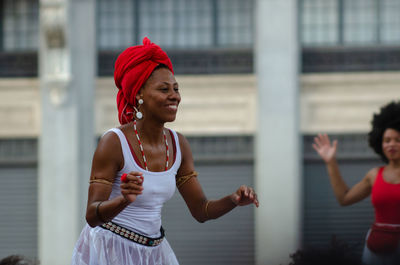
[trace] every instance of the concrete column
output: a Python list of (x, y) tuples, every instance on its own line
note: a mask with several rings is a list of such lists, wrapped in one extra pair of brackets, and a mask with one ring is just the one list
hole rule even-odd
[(96, 71), (95, 26), (95, 0), (40, 0), (40, 35), (39, 68), (42, 112), (41, 117), (41, 134), (39, 138), (39, 237), (39, 258), (42, 265), (65, 264), (70, 264), (73, 247), (85, 220), (84, 214), (86, 203), (91, 160), (95, 143), (93, 106), (94, 98), (94, 83)]
[(260, 201), (260, 208), (256, 210), (256, 265), (271, 265), (288, 264), (290, 254), (296, 251), (299, 246), (301, 223), (301, 165), (299, 121), (299, 97), (298, 70), (299, 44), (297, 30), (297, 0), (255, 0), (255, 11), (256, 16), (255, 47), (255, 63), (258, 85), (258, 126), (256, 136), (256, 177), (255, 186), (258, 192)]

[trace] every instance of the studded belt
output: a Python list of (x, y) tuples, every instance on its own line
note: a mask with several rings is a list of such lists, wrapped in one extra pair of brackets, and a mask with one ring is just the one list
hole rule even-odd
[(148, 237), (132, 231), (110, 221), (99, 226), (114, 233), (129, 240), (142, 245), (147, 246), (153, 247), (159, 245), (163, 240), (165, 236), (165, 232), (162, 226), (160, 229), (161, 235), (162, 236), (155, 238)]

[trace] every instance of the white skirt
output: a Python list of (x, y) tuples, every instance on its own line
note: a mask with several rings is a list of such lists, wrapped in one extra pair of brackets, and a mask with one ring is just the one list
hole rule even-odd
[(73, 251), (71, 265), (179, 265), (179, 264), (174, 253), (165, 237), (160, 245), (153, 247), (144, 246), (133, 242), (100, 227), (91, 228), (87, 223), (82, 231)]

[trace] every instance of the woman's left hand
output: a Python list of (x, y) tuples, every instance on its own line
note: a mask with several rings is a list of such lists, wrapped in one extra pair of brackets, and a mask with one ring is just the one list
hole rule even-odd
[(254, 190), (250, 187), (243, 185), (237, 190), (237, 191), (230, 196), (231, 199), (234, 204), (239, 206), (243, 206), (248, 205), (252, 203), (254, 203), (257, 208), (259, 206), (259, 202), (257, 198), (257, 195)]

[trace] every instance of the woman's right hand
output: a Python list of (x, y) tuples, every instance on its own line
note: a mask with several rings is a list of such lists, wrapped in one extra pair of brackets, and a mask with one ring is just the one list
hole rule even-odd
[(125, 199), (127, 201), (131, 203), (135, 201), (137, 196), (141, 194), (142, 194), (143, 188), (143, 183), (144, 179), (143, 178), (143, 174), (140, 172), (131, 171), (133, 172), (128, 173), (126, 177), (124, 183), (122, 180), (121, 183), (120, 187), (121, 189), (121, 193)]
[(331, 145), (331, 142), (327, 134), (323, 134), (323, 135), (319, 134), (318, 136), (314, 138), (314, 142), (312, 145), (319, 155), (324, 161), (326, 163), (328, 163), (335, 159), (337, 147), (337, 140), (334, 140)]

